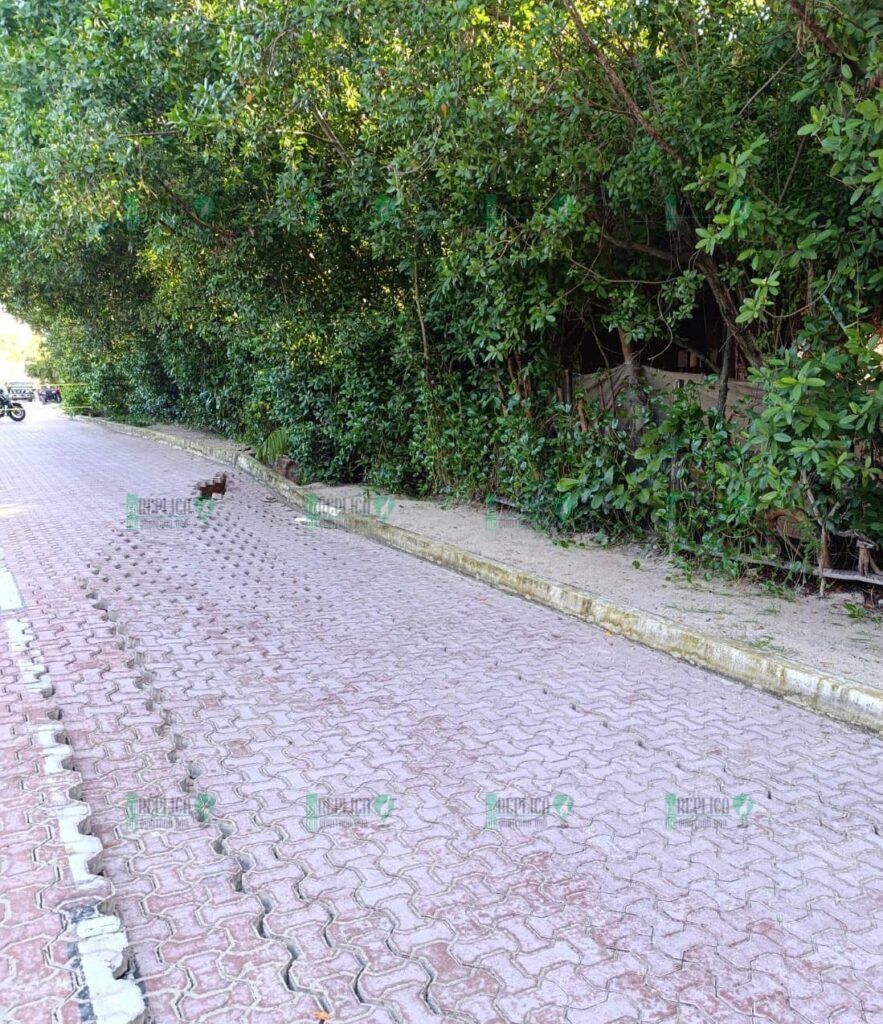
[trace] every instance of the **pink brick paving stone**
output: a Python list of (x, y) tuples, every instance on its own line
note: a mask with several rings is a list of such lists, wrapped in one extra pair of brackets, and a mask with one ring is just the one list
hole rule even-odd
[(62, 1023), (86, 1020), (99, 1024), (140, 1024), (144, 1018), (144, 1001), (133, 979), (120, 977), (128, 967), (129, 943), (118, 917), (110, 911), (113, 892), (108, 880), (94, 873), (101, 843), (88, 833), (89, 809), (79, 798), (80, 776), (69, 768), (73, 753), (66, 741), (52, 686), (19, 593), (17, 601), (6, 601), (0, 619), (0, 633), (5, 651), (0, 656), (0, 738), (5, 785), (0, 803), (0, 876), (3, 880), (0, 920), (0, 1012), (4, 1021), (29, 1023), (40, 1019)]
[(55, 866), (52, 862), (34, 863), (34, 851), (51, 840), (50, 824), (44, 820), (45, 798), (39, 776), (42, 753), (35, 735), (29, 728), (21, 697), (16, 691), (17, 670), (12, 658), (4, 657), (2, 667), (2, 692), (0, 696), (0, 745), (3, 767), (3, 785), (0, 800), (0, 869), (3, 890), (0, 899), (0, 1020), (27, 1023), (27, 1014), (41, 1015), (48, 1021), (53, 1011), (73, 1000), (75, 987), (74, 973), (48, 964), (43, 951), (60, 935), (62, 924), (59, 914), (41, 906), (40, 897), (54, 882)]
[[(35, 623), (82, 773), (96, 833), (109, 844), (104, 859), (156, 1021), (310, 1020), (321, 1001), (334, 1022), (448, 1020), (489, 1024), (673, 1020), (872, 1021), (883, 953), (873, 937), (880, 918), (882, 773), (877, 740), (348, 534), (307, 528), (295, 513), (240, 476), (206, 522), (159, 532), (125, 530), (126, 493), (186, 495), (217, 467), (187, 454), (49, 415), (15, 436), (0, 459), (0, 484), (16, 485), (27, 514), (0, 519), (2, 542), (32, 604), (46, 611)], [(124, 833), (121, 807), (128, 789), (180, 792), (215, 794), (213, 820), (149, 837)], [(665, 827), (665, 793), (753, 796), (747, 827), (691, 833)], [(483, 829), (487, 791), (510, 795), (568, 793), (575, 800), (572, 816), (525, 832)], [(396, 808), (385, 824), (312, 832), (304, 821), (308, 794), (393, 794)], [(60, 573), (50, 584), (37, 569), (54, 558)]]

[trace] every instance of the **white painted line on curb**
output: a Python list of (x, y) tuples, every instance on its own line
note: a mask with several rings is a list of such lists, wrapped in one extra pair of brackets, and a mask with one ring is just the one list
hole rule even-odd
[(9, 611), (18, 610), (23, 608), (23, 600), (11, 570), (4, 566), (0, 566), (0, 611)]
[[(89, 897), (90, 905), (78, 907), (63, 937), (76, 952), (70, 953), (71, 967), (76, 971), (81, 1018), (97, 1024), (143, 1024), (146, 1013), (144, 998), (136, 982), (118, 977), (126, 970), (129, 945), (127, 935), (119, 917), (102, 913), (99, 908), (107, 899), (107, 879), (92, 872), (90, 865), (103, 850), (99, 837), (80, 830), (88, 826), (90, 807), (71, 795), (80, 779), (70, 766), (72, 751), (70, 745), (61, 739), (62, 723), (54, 717), (35, 723), (28, 714), (27, 724), (37, 734), (42, 752), (44, 770), (47, 778), (69, 772), (71, 781), (53, 794), (52, 807), (58, 820), (58, 833), (66, 853), (70, 876), (77, 890), (86, 893), (98, 891)], [(16, 659), (22, 683), (34, 694), (46, 698), (53, 692), (46, 667), (30, 647), (36, 638), (28, 618), (22, 615), (4, 621), (10, 651)], [(7, 586), (7, 591), (0, 591), (0, 602), (14, 591), (20, 602), (16, 605), (0, 603), (3, 611), (23, 607), (13, 573), (0, 567), (0, 586)]]
[(7, 620), (6, 625), (7, 634), (9, 639), (10, 646), (14, 654), (19, 654), (26, 650), (28, 640), (27, 629), (27, 620), (21, 618)]
[(76, 925), (76, 938), (83, 978), (88, 990), (96, 1024), (136, 1024), (143, 1020), (145, 1009), (142, 995), (136, 983), (119, 980), (118, 975), (125, 967), (128, 939), (117, 916), (101, 915), (79, 921)]

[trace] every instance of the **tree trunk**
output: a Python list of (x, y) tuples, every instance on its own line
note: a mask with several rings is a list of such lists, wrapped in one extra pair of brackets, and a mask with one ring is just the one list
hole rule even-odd
[(624, 361), (630, 379), (635, 388), (638, 399), (645, 408), (649, 408), (649, 400), (645, 391), (645, 384), (640, 365), (630, 341), (622, 328), (617, 328)]
[(750, 332), (736, 323), (737, 307), (729, 290), (720, 279), (716, 261), (711, 256), (703, 255), (698, 261), (698, 265), (704, 272), (717, 305), (728, 331), (734, 338), (746, 362), (757, 367), (762, 361), (762, 356)]
[(732, 334), (728, 331), (720, 359), (720, 378), (718, 394), (718, 410), (722, 418), (726, 416), (726, 409), (728, 394), (732, 340)]

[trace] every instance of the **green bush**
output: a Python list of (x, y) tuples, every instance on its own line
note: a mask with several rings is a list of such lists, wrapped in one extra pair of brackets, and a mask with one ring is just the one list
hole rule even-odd
[[(259, 445), (275, 435), (305, 478), (468, 497), (503, 495), (538, 523), (602, 531), (605, 537), (649, 536), (679, 556), (733, 566), (767, 542), (763, 512), (776, 507), (804, 514), (812, 533), (850, 529), (879, 538), (879, 362), (867, 339), (883, 313), (883, 8), (864, 0), (815, 5), (722, 3), (618, 1), (577, 5), (535, 0), (504, 6), (456, 0), (379, 0), (194, 4), (19, 0), (0, 11), (0, 302), (42, 331), (52, 364), (90, 409), (120, 418), (174, 419)], [(590, 355), (608, 352), (611, 331), (643, 357), (679, 346), (695, 348), (704, 324), (713, 364), (725, 339), (737, 364), (754, 367), (767, 395), (765, 410), (746, 433), (699, 409), (691, 396), (654, 397), (642, 421), (626, 422), (600, 409), (588, 410), (589, 430), (565, 403), (566, 375), (586, 370)]]
[(745, 439), (714, 410), (703, 411), (692, 388), (688, 387), (669, 396), (652, 394), (643, 424), (624, 423), (609, 411), (593, 408), (587, 414), (595, 429), (586, 434), (576, 455), (578, 474), (557, 480), (559, 519), (570, 528), (600, 532), (617, 537), (653, 536), (674, 555), (694, 559), (712, 559), (731, 569), (738, 554), (759, 553), (764, 544), (759, 498), (745, 474), (750, 457)]
[(883, 359), (878, 349), (880, 337), (848, 329), (846, 343), (836, 350), (809, 343), (770, 359), (765, 367), (754, 371), (753, 377), (765, 387), (765, 401), (762, 413), (751, 421), (750, 442), (753, 456), (748, 475), (760, 494), (760, 505), (804, 513), (813, 524), (817, 541), (822, 532), (859, 531), (875, 543), (883, 543), (883, 470), (879, 459), (883, 446)]

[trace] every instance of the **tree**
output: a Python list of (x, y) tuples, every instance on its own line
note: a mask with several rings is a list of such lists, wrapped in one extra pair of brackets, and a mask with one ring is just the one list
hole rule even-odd
[[(699, 355), (721, 380), (720, 409), (724, 412), (732, 347), (747, 366), (847, 351), (846, 337), (868, 338), (883, 307), (882, 11), (868, 2), (821, 4), (738, 0), (639, 2), (405, 0), (221, 3), (186, 7), (164, 0), (127, 4), (23, 0), (0, 8), (0, 298), (42, 328), (63, 373), (88, 382), (91, 403), (116, 415), (175, 417), (258, 441), (282, 428), (292, 454), (310, 475), (473, 494), (503, 491), (532, 509), (551, 508), (560, 470), (583, 459), (589, 420), (570, 392), (570, 373), (581, 370), (573, 328), (602, 347), (612, 335), (633, 359), (670, 344), (696, 349), (687, 328), (711, 308), (721, 329)], [(863, 361), (847, 359), (840, 372), (860, 374)]]

